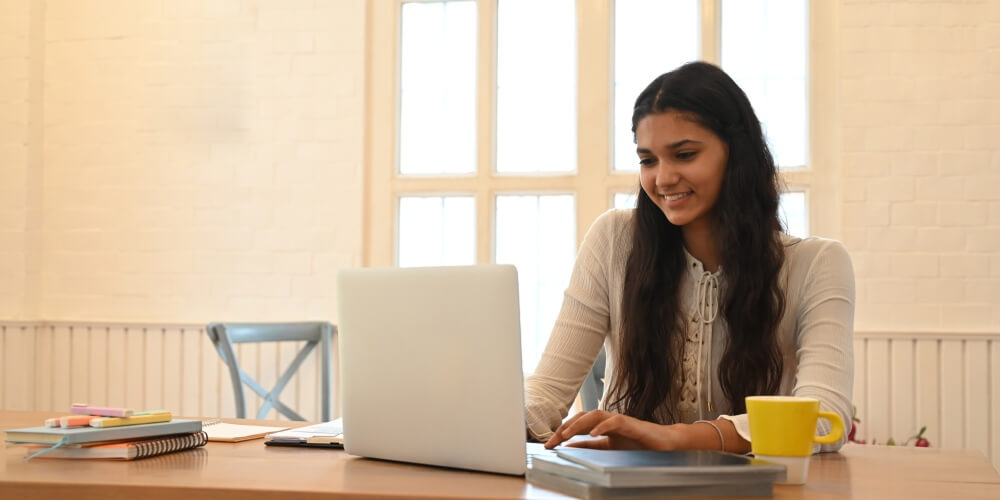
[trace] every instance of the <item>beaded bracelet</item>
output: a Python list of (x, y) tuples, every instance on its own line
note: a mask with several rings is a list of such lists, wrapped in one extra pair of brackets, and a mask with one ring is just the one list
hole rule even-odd
[(721, 447), (721, 451), (725, 451), (725, 444), (724, 437), (722, 432), (719, 428), (714, 422), (707, 420), (698, 420), (693, 423), (705, 423), (709, 425), (714, 428), (718, 435), (720, 439)]

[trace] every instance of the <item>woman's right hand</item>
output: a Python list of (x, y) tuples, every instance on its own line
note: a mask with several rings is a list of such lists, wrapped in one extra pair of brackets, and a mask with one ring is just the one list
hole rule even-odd
[(551, 449), (576, 435), (585, 434), (601, 438), (590, 440), (582, 440), (570, 442), (566, 446), (605, 449), (646, 449), (669, 450), (682, 448), (683, 436), (678, 428), (668, 425), (662, 425), (603, 410), (594, 410), (576, 414), (561, 425), (545, 444), (545, 447)]

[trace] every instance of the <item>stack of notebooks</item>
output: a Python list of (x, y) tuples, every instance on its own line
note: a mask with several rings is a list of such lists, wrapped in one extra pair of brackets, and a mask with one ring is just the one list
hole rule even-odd
[(130, 460), (190, 449), (205, 445), (207, 437), (202, 430), (202, 422), (198, 420), (173, 419), (171, 413), (165, 410), (138, 412), (129, 409), (96, 407), (85, 405), (73, 404), (69, 416), (48, 419), (44, 426), (6, 430), (6, 442), (28, 444), (26, 458), (111, 459)]
[(745, 456), (715, 451), (703, 451), (598, 450), (566, 447), (556, 449), (554, 453), (533, 456), (526, 478), (534, 484), (579, 498), (646, 498), (667, 497), (772, 496), (774, 483), (785, 480), (785, 467)]

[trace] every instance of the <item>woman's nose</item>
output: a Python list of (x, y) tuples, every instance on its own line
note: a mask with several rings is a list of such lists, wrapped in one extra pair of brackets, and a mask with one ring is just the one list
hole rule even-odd
[(671, 186), (677, 183), (680, 177), (677, 171), (670, 162), (660, 161), (657, 166), (656, 179), (656, 186)]

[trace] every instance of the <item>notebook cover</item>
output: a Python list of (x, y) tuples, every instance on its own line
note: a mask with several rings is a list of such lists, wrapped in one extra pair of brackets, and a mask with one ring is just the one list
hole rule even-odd
[(675, 474), (688, 476), (695, 475), (772, 475), (780, 473), (783, 477), (785, 470), (783, 466), (745, 456), (718, 451), (702, 450), (659, 451), (649, 450), (604, 450), (566, 447), (557, 449), (557, 456), (598, 471), (605, 472), (625, 471), (663, 475)]
[(730, 497), (753, 496), (767, 497), (773, 495), (773, 487), (771, 482), (732, 484), (687, 485), (652, 487), (606, 487), (550, 473), (533, 468), (527, 471), (526, 480), (534, 485), (582, 499), (662, 498), (687, 497)]
[[(39, 458), (68, 459), (105, 459), (128, 460), (145, 458), (204, 446), (208, 440), (204, 431), (190, 434), (174, 435), (144, 440), (106, 444), (97, 444), (71, 445), (55, 449), (38, 456)], [(28, 447), (28, 456), (47, 445), (32, 445)]]
[(57, 443), (65, 437), (67, 444), (75, 444), (152, 437), (173, 434), (188, 434), (202, 431), (202, 424), (200, 420), (175, 419), (169, 422), (144, 424), (105, 428), (82, 427), (74, 428), (68, 428), (36, 427), (6, 430), (6, 441), (14, 443), (28, 443), (51, 444)]

